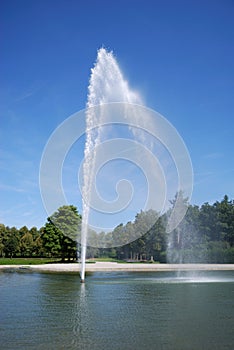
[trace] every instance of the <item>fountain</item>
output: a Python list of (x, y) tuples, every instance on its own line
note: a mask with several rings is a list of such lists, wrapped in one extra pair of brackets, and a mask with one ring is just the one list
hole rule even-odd
[[(88, 228), (90, 205), (89, 205), (92, 193), (92, 184), (94, 180), (95, 158), (95, 149), (101, 141), (102, 133), (102, 128), (95, 129), (94, 127), (97, 122), (97, 118), (105, 118), (105, 115), (99, 115), (94, 107), (113, 102), (123, 102), (137, 104), (142, 104), (140, 96), (129, 88), (128, 83), (123, 77), (122, 73), (112, 53), (103, 48), (98, 50), (96, 63), (91, 70), (91, 75), (88, 90), (88, 95), (86, 117), (86, 138), (84, 154), (85, 158), (83, 166), (82, 208), (83, 206), (81, 236), (81, 282), (84, 282), (85, 278), (85, 264)], [(106, 120), (102, 120), (103, 123)]]
[[(42, 156), (40, 170), (40, 186), (41, 194), (45, 208), (49, 216), (67, 201), (63, 187), (62, 169), (67, 155), (72, 146), (82, 135), (86, 135), (84, 157), (79, 170), (79, 182), (82, 194), (82, 209), (81, 248), (81, 264), (80, 268), (81, 282), (85, 281), (85, 262), (87, 245), (99, 248), (110, 248), (110, 242), (100, 240), (99, 245), (90, 241), (89, 228), (92, 224), (93, 212), (106, 213), (112, 220), (115, 213), (119, 214), (118, 220), (112, 221), (110, 226), (103, 227), (101, 223), (109, 221), (102, 218), (98, 223), (98, 227), (92, 227), (96, 232), (107, 231), (113, 231), (114, 225), (119, 224), (119, 218), (125, 222), (133, 219), (140, 210), (146, 211), (152, 209), (159, 214), (167, 212), (169, 201), (178, 191), (182, 191), (186, 198), (190, 199), (192, 192), (193, 175), (190, 157), (183, 141), (177, 131), (163, 116), (151, 109), (145, 107), (139, 94), (129, 88), (128, 82), (124, 78), (112, 53), (102, 48), (98, 52), (96, 62), (92, 70), (88, 90), (87, 108), (72, 115), (56, 128), (47, 143)], [(117, 178), (116, 185), (116, 199), (102, 199), (96, 188), (96, 178), (101, 167), (114, 159), (120, 159), (128, 163), (132, 168), (123, 167), (125, 172), (121, 179)], [(132, 231), (127, 238), (124, 234), (111, 237), (111, 247), (123, 246), (134, 241), (147, 232), (155, 222), (155, 218), (149, 222), (143, 230)], [(186, 212), (187, 206), (182, 205), (177, 197), (168, 219), (167, 232), (173, 231), (183, 218)], [(132, 200), (134, 193), (132, 184), (128, 179), (128, 173), (139, 176), (138, 169), (142, 173), (145, 179), (146, 192), (141, 183), (135, 181), (134, 186), (137, 182), (137, 201)], [(64, 230), (64, 235), (68, 235), (68, 231)], [(129, 212), (123, 212), (127, 208)]]

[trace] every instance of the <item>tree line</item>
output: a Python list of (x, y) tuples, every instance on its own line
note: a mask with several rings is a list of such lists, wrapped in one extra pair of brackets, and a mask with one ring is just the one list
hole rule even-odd
[[(234, 200), (230, 200), (226, 194), (221, 202), (217, 201), (213, 204), (205, 203), (201, 206), (193, 205), (188, 205), (188, 209), (182, 222), (171, 232), (167, 232), (168, 219), (175, 203), (173, 200), (171, 208), (161, 216), (153, 210), (143, 211), (137, 214), (134, 221), (126, 224), (120, 224), (111, 232), (106, 233), (89, 230), (89, 241), (90, 245), (87, 249), (87, 258), (107, 257), (121, 260), (134, 261), (142, 261), (146, 260), (159, 262), (184, 263), (196, 263), (200, 262), (209, 263), (234, 263)], [(35, 227), (29, 229), (25, 226), (19, 229), (0, 224), (0, 257), (42, 257), (61, 258), (61, 260), (76, 260), (80, 251), (80, 245), (76, 240), (80, 241), (82, 217), (74, 205), (61, 206), (52, 216), (47, 218), (45, 225), (39, 229)], [(96, 248), (101, 245), (106, 248)], [(117, 247), (113, 247), (113, 241)], [(186, 205), (186, 199), (183, 200)]]

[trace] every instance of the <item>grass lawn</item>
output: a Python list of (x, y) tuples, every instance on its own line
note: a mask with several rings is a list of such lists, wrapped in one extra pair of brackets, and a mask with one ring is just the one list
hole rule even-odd
[(137, 264), (142, 263), (140, 264), (145, 263), (160, 263), (156, 261), (153, 262), (148, 260), (146, 261), (135, 261), (131, 260), (133, 261), (120, 260), (112, 258), (105, 257), (107, 258), (98, 258), (88, 259), (86, 262), (90, 263), (95, 262), (112, 262), (123, 263), (128, 264), (129, 262)]
[[(36, 265), (52, 263), (62, 263), (61, 258), (0, 258), (0, 265)], [(98, 258), (90, 259), (86, 260), (86, 263), (105, 262), (112, 262), (123, 263), (128, 264), (129, 262), (124, 260), (120, 260), (112, 258)], [(137, 263), (135, 264), (144, 263), (153, 263), (150, 261), (131, 261), (131, 263)], [(69, 262), (73, 263), (76, 261), (71, 261)], [(67, 260), (64, 262), (69, 263)], [(157, 262), (152, 262), (155, 263), (159, 263)]]
[(115, 262), (122, 263), (126, 263), (126, 261), (122, 260), (115, 259), (113, 258), (104, 257), (102, 258), (92, 258), (87, 260), (86, 262), (91, 262), (89, 263), (96, 262)]
[(0, 265), (36, 265), (50, 263), (54, 263), (59, 262), (62, 260), (60, 259), (39, 258), (0, 258)]

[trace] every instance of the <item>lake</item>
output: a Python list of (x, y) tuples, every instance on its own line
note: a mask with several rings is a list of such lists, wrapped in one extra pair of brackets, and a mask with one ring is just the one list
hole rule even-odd
[(140, 273), (116, 272), (94, 273), (88, 276), (85, 284), (81, 284), (78, 274), (51, 274), (8, 272), (0, 272), (0, 348), (4, 350), (9, 349), (39, 349), (118, 350), (149, 350), (160, 349), (185, 350), (234, 349), (234, 271), (207, 271), (205, 272), (184, 273), (166, 272)]

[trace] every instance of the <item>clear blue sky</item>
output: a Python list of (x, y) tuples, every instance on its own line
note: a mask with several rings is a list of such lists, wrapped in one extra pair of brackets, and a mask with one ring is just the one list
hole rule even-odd
[[(234, 116), (234, 2), (230, 0), (131, 0), (108, 1), (72, 0), (2, 0), (0, 7), (1, 36), (0, 41), (0, 92), (1, 100), (0, 111), (1, 129), (0, 133), (1, 151), (1, 184), (0, 222), (10, 226), (43, 226), (47, 216), (41, 200), (38, 182), (40, 160), (43, 149), (51, 133), (65, 118), (85, 107), (90, 70), (96, 58), (97, 49), (103, 45), (114, 52), (125, 76), (132, 87), (141, 93), (147, 106), (154, 109), (166, 117), (176, 128), (184, 140), (190, 153), (194, 170), (194, 188), (192, 203), (199, 205), (207, 201), (212, 203), (227, 194), (234, 200), (234, 154), (233, 150)], [(80, 212), (82, 204), (76, 203)]]

